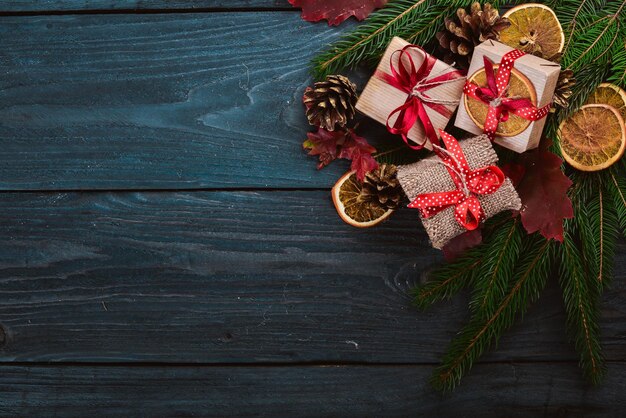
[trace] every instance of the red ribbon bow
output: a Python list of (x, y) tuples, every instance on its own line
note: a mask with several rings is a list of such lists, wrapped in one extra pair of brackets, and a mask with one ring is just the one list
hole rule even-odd
[(494, 193), (500, 188), (505, 179), (503, 172), (496, 166), (488, 166), (475, 170), (471, 170), (457, 141), (454, 137), (444, 131), (440, 131), (441, 137), (447, 149), (434, 146), (435, 152), (446, 167), (456, 186), (456, 190), (438, 193), (427, 193), (418, 195), (407, 207), (419, 209), (422, 218), (429, 218), (450, 207), (455, 206), (454, 216), (458, 223), (466, 229), (471, 231), (477, 228), (484, 217), (483, 209), (476, 195), (486, 195)]
[(467, 81), (464, 87), (465, 94), (488, 105), (489, 108), (483, 130), (493, 142), (499, 122), (507, 122), (510, 112), (524, 119), (531, 121), (536, 121), (541, 119), (549, 113), (551, 103), (541, 108), (535, 107), (529, 99), (525, 98), (518, 99), (506, 97), (508, 87), (512, 68), (514, 67), (514, 62), (519, 58), (526, 54), (519, 50), (512, 50), (503, 56), (496, 74), (495, 74), (492, 62), (484, 55), (484, 64), (487, 81), (487, 87), (480, 87), (472, 82)]
[[(402, 49), (394, 52), (390, 59), (390, 67), (391, 75), (377, 70), (376, 76), (392, 86), (408, 94), (405, 103), (392, 111), (387, 119), (386, 126), (391, 133), (401, 135), (406, 144), (413, 149), (422, 149), (427, 139), (435, 144), (439, 142), (434, 128), (425, 108), (427, 106), (439, 113), (449, 118), (452, 113), (446, 106), (434, 100), (431, 102), (429, 97), (425, 92), (439, 85), (464, 77), (463, 73), (456, 70), (428, 79), (437, 59), (425, 52), (421, 47), (409, 44)], [(409, 143), (408, 134), (410, 130), (418, 120), (423, 126), (426, 138), (423, 143), (415, 146)], [(417, 70), (410, 52), (411, 49), (419, 51), (424, 55), (424, 60)], [(394, 58), (399, 52), (398, 69), (394, 66)], [(395, 114), (399, 114), (392, 127), (389, 123)], [(426, 98), (424, 102), (420, 97)], [(406, 56), (406, 61), (402, 58)]]

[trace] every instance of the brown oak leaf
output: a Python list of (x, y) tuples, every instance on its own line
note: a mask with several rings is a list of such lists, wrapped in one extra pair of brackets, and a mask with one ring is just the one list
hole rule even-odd
[(539, 233), (547, 239), (553, 239), (563, 242), (563, 220), (574, 217), (572, 204), (566, 193), (573, 182), (561, 171), (562, 159), (548, 150), (550, 142), (544, 139), (540, 148), (523, 154), (519, 157), (519, 163), (523, 168), (518, 167), (514, 164), (504, 168), (506, 174), (514, 179), (520, 177), (519, 172), (524, 173), (517, 185), (517, 190), (522, 202), (522, 208), (520, 212), (523, 226), (529, 234), (539, 231)]
[(331, 26), (338, 25), (351, 16), (355, 16), (359, 20), (365, 19), (374, 9), (382, 7), (386, 4), (388, 0), (288, 0), (293, 6), (302, 8), (302, 18), (307, 21), (315, 22), (326, 19)]

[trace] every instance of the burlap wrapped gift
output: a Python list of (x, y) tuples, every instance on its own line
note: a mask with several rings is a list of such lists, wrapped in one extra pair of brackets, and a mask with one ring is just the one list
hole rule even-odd
[[(434, 155), (415, 163), (399, 167), (397, 176), (406, 195), (412, 202), (419, 194), (444, 192), (457, 189), (448, 171), (443, 165), (435, 163), (440, 158)], [(423, 225), (431, 240), (433, 247), (440, 249), (453, 238), (467, 231), (464, 227), (457, 222), (454, 216), (454, 207), (449, 207), (439, 213), (429, 218), (422, 218)], [(521, 201), (510, 180), (506, 178), (500, 188), (493, 194), (477, 196), (484, 211), (485, 219), (492, 217), (498, 213), (507, 210), (519, 210), (521, 206)], [(497, 164), (498, 158), (486, 134), (459, 141), (461, 147), (471, 170)]]

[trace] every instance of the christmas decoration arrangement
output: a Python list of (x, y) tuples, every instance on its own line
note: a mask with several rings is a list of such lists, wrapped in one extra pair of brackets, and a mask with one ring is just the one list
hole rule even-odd
[[(435, 388), (451, 391), (484, 353), (491, 348), (539, 296), (549, 279), (558, 278), (566, 311), (568, 332), (580, 357), (580, 366), (587, 380), (599, 384), (605, 371), (598, 320), (601, 294), (611, 282), (616, 243), (626, 230), (626, 165), (622, 157), (626, 146), (626, 0), (550, 0), (535, 4), (519, 1), (417, 0), (289, 0), (295, 6), (301, 7), (303, 19), (336, 25), (351, 16), (366, 20), (312, 60), (313, 74), (319, 81), (305, 91), (303, 100), (308, 121), (314, 126), (303, 145), (310, 155), (317, 157), (319, 170), (337, 159), (350, 160), (350, 169), (332, 188), (332, 198), (340, 218), (354, 227), (372, 227), (388, 219), (398, 210), (414, 211), (416, 222), (421, 221), (433, 247), (443, 250), (446, 262), (429, 271), (426, 283), (414, 289), (414, 303), (421, 310), (470, 288), (470, 319), (453, 340), (431, 380)], [(388, 127), (388, 137), (371, 145), (359, 119), (368, 117)], [(347, 75), (356, 70), (369, 74), (365, 88), (350, 81)]]

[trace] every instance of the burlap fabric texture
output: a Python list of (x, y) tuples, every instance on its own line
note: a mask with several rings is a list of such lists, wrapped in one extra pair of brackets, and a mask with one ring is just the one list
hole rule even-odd
[[(456, 190), (456, 186), (444, 165), (435, 162), (441, 160), (435, 154), (416, 163), (399, 167), (397, 176), (406, 195), (412, 202), (419, 194), (428, 193), (435, 193)], [(428, 219), (422, 218), (423, 225), (430, 238), (433, 247), (440, 249), (453, 238), (467, 231), (454, 219), (454, 207), (449, 207)], [(477, 196), (483, 209), (486, 219), (506, 210), (519, 210), (521, 206), (521, 201), (510, 180), (507, 177), (501, 187), (494, 194)], [(475, 137), (459, 141), (459, 145), (463, 151), (469, 166), (472, 170), (496, 164), (498, 159), (489, 139), (485, 134)]]

